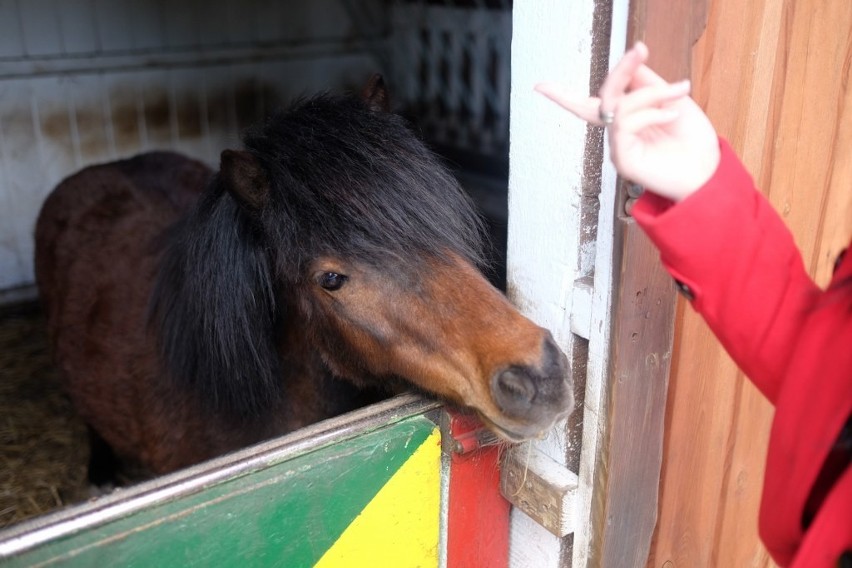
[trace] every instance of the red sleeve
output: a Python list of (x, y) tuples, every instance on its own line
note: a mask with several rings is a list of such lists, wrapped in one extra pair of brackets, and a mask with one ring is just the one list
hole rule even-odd
[(763, 195), (755, 189), (753, 180), (726, 141), (720, 139), (721, 161), (712, 178), (700, 189), (677, 204), (649, 192), (643, 195), (632, 210), (632, 215), (660, 250), (662, 262), (671, 275), (691, 290), (693, 307), (701, 314), (733, 359), (771, 402), (776, 402), (784, 369), (792, 353), (801, 324), (820, 292), (806, 272), (801, 256), (787, 227)]

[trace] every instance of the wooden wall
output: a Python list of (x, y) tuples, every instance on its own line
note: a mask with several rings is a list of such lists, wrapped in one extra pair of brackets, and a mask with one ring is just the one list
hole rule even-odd
[[(852, 92), (849, 87), (852, 52), (852, 3), (847, 1), (793, 0), (708, 0), (706, 31), (693, 49), (692, 77), (696, 99), (707, 111), (720, 133), (730, 140), (769, 199), (790, 226), (813, 276), (823, 286), (829, 279), (833, 261), (852, 236)], [(772, 408), (727, 357), (699, 317), (681, 300), (678, 309), (675, 346), (667, 412), (664, 462), (661, 480), (660, 514), (648, 567), (770, 567), (774, 565), (757, 538), (757, 517)]]

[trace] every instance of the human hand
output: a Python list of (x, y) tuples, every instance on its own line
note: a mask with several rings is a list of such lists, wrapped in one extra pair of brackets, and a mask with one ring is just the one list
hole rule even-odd
[(648, 57), (648, 48), (639, 41), (634, 47), (628, 50), (606, 79), (597, 97), (579, 97), (569, 92), (562, 86), (550, 83), (539, 83), (535, 89), (580, 118), (594, 125), (604, 125), (601, 116), (611, 112), (612, 121), (606, 125), (612, 161), (622, 176), (676, 202), (683, 199), (706, 183), (716, 170), (720, 157), (717, 135), (709, 119), (689, 95), (690, 85), (688, 81), (668, 83), (644, 64)]

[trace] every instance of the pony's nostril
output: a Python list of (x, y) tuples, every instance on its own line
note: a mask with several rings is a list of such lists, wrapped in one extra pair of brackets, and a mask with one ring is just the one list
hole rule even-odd
[(512, 398), (522, 400), (531, 400), (535, 394), (535, 390), (531, 382), (526, 375), (514, 370), (509, 370), (500, 374), (498, 381), (498, 385), (505, 395)]
[(495, 400), (503, 412), (516, 415), (524, 414), (529, 410), (537, 391), (534, 381), (523, 369), (513, 367), (500, 372), (495, 378), (492, 385), (492, 391)]
[(543, 337), (540, 355), (533, 364), (518, 364), (507, 367), (494, 375), (491, 382), (491, 392), (493, 401), (501, 412), (510, 422), (502, 422), (510, 425), (513, 434), (520, 438), (534, 436), (552, 425), (554, 421), (567, 415), (573, 408), (573, 386), (570, 376), (570, 363), (548, 333)]

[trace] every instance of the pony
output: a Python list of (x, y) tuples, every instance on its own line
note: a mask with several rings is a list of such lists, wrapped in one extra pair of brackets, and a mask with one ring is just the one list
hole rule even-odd
[(35, 278), (47, 317), (50, 340), (65, 391), (93, 434), (93, 448), (106, 447), (120, 466), (143, 477), (163, 474), (304, 426), (410, 388), (475, 411), (496, 434), (514, 442), (538, 436), (572, 411), (573, 400), (568, 361), (548, 332), (523, 316), (482, 276), (483, 240), (480, 220), (472, 204), (450, 172), (391, 108), (383, 79), (375, 75), (359, 95), (322, 94), (300, 99), (243, 134), (244, 149), (222, 151), (218, 173), (197, 161), (171, 152), (154, 152), (86, 168), (60, 182), (45, 201), (36, 224)]

